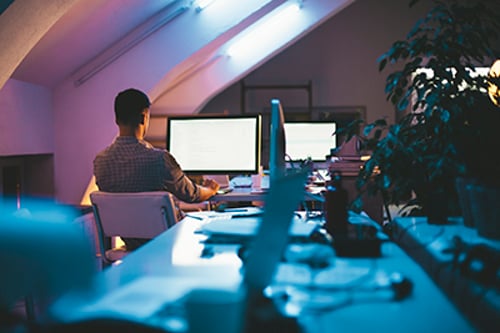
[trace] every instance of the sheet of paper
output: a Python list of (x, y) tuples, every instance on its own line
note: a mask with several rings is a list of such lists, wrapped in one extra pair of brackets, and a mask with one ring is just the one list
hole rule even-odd
[[(200, 231), (208, 235), (219, 234), (223, 235), (246, 236), (250, 237), (256, 235), (261, 219), (254, 217), (250, 217), (248, 218), (216, 219), (213, 220), (201, 227)], [(308, 237), (319, 226), (314, 223), (307, 223), (297, 218), (293, 220), (289, 233), (290, 236), (301, 237)]]

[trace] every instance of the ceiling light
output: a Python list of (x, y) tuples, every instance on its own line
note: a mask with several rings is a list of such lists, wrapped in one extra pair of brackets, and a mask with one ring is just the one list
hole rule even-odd
[(202, 10), (216, 1), (217, 0), (198, 0), (197, 2), (196, 0), (196, 5), (195, 10), (198, 12), (202, 11)]
[(298, 17), (298, 12), (301, 7), (298, 2), (292, 2), (284, 5), (259, 21), (242, 33), (242, 36), (229, 46), (226, 52), (230, 57), (250, 56), (259, 50), (262, 50), (271, 47), (284, 40), (289, 31), (289, 27), (294, 24), (294, 18)]

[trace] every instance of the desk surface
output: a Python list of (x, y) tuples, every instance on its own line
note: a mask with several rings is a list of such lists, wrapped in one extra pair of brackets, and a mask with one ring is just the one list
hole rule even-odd
[[(236, 187), (232, 191), (225, 194), (218, 194), (212, 197), (209, 201), (214, 202), (239, 202), (264, 201), (267, 194), (267, 190), (260, 191), (253, 189), (249, 187)], [(304, 198), (305, 201), (321, 201), (322, 199), (320, 192), (325, 188), (321, 187), (313, 187), (313, 185), (305, 195)]]
[[(237, 288), (241, 281), (241, 262), (236, 253), (237, 247), (233, 245), (220, 245), (210, 258), (201, 258), (204, 247), (203, 240), (207, 237), (195, 232), (204, 221), (188, 217), (124, 259), (122, 263), (98, 274), (92, 289), (86, 292), (74, 292), (66, 295), (53, 304), (51, 315), (58, 320), (69, 321), (101, 314), (121, 313), (139, 320), (150, 321), (153, 313), (166, 303), (174, 301), (193, 288), (208, 287)], [(363, 258), (359, 259), (333, 258), (330, 267), (339, 271), (362, 268), (366, 270), (375, 267), (377, 272), (391, 273), (396, 271), (411, 279), (414, 285), (413, 293), (407, 298), (401, 301), (373, 300), (369, 302), (353, 302), (334, 310), (312, 316), (304, 315), (301, 319), (304, 332), (425, 332), (474, 332), (474, 330), (421, 268), (394, 243), (388, 241), (382, 245), (382, 257), (373, 259)], [(350, 295), (355, 295), (355, 290), (351, 290)]]
[[(481, 275), (473, 275), (463, 270), (459, 263), (464, 260), (468, 248), (479, 245), (486, 245), (497, 254), (492, 256), (485, 253), (482, 257), (486, 260), (497, 261), (490, 263), (496, 265), (496, 270), (494, 274), (498, 274), (498, 259), (500, 251), (500, 241), (488, 239), (479, 236), (476, 229), (465, 227), (460, 219), (450, 220), (450, 224), (444, 225), (428, 224), (426, 217), (395, 218), (393, 230), (395, 241), (426, 270), (431, 277), (457, 306), (482, 332), (494, 331), (500, 327), (500, 287), (497, 280), (495, 288), (491, 283), (486, 283)], [(458, 237), (465, 246), (459, 260), (455, 263), (453, 250), (458, 244), (454, 242)]]

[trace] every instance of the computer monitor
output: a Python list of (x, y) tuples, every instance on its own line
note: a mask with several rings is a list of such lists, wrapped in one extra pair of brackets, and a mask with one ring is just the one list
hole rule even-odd
[(270, 124), (269, 165), (269, 174), (271, 183), (275, 179), (285, 174), (286, 168), (285, 158), (286, 156), (286, 138), (284, 125), (285, 123), (283, 109), (279, 99), (271, 99), (271, 119)]
[(175, 158), (183, 170), (188, 174), (200, 175), (215, 174), (239, 175), (244, 174), (257, 174), (260, 168), (261, 134), (261, 115), (195, 115), (191, 116), (167, 116), (167, 132), (166, 145), (167, 149)]
[(331, 148), (336, 148), (337, 143), (335, 134), (336, 128), (336, 123), (332, 121), (296, 121), (291, 122), (285, 122), (284, 127), (286, 134), (286, 153), (288, 158), (293, 161), (298, 161), (310, 159), (315, 162), (325, 161), (328, 154), (329, 156)]

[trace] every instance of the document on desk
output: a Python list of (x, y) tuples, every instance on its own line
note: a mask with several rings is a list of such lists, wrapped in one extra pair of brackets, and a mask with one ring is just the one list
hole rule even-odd
[[(211, 235), (215, 235), (234, 236), (239, 238), (244, 237), (251, 237), (256, 235), (261, 221), (261, 217), (241, 217), (243, 218), (221, 219), (214, 219), (202, 226), (199, 231), (204, 234)], [(318, 226), (317, 224), (305, 222), (298, 217), (294, 217), (288, 234), (293, 237), (309, 237)]]

